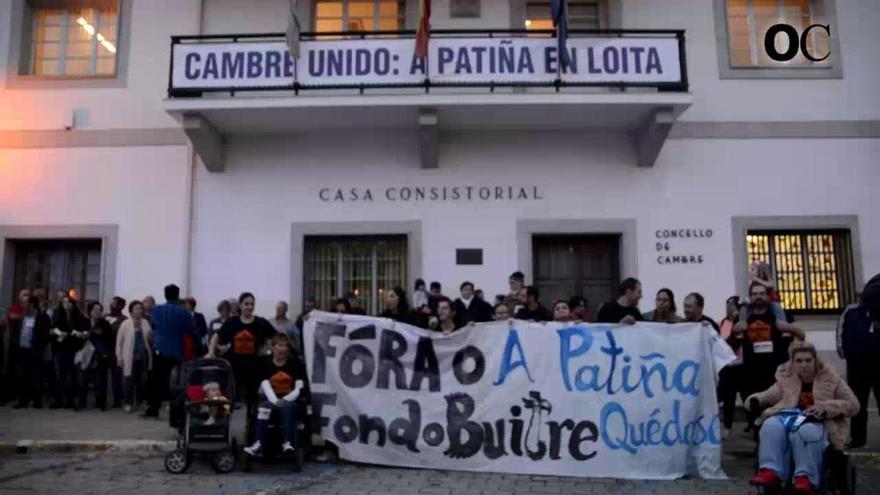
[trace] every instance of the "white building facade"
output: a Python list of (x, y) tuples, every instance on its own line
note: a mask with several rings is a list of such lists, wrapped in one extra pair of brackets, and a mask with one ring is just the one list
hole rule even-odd
[[(295, 84), (281, 59), (275, 74), (291, 86), (255, 89), (246, 74), (218, 89), (186, 84), (186, 71), (209, 71), (206, 52), (283, 45), (289, 10), (287, 0), (4, 0), (0, 6), (0, 187), (0, 306), (9, 304), (18, 288), (37, 285), (94, 298), (160, 296), (163, 285), (176, 282), (210, 315), (216, 302), (248, 289), (257, 295), (258, 312), (269, 315), (276, 300), (289, 300), (295, 313), (308, 296), (323, 302), (353, 290), (370, 311), (380, 309), (382, 294), (394, 286), (436, 280), (453, 296), (463, 280), (473, 281), (488, 298), (507, 291), (507, 276), (517, 269), (542, 290), (546, 304), (563, 295), (587, 296), (594, 311), (628, 275), (644, 282), (643, 310), (652, 309), (654, 291), (669, 286), (680, 300), (692, 290), (705, 295), (707, 313), (720, 319), (726, 297), (745, 293), (750, 260), (770, 261), (785, 305), (814, 330), (831, 330), (841, 309), (880, 266), (880, 161), (880, 56), (876, 50), (880, 10), (868, 0), (606, 0), (569, 2), (570, 46), (596, 41), (598, 48), (630, 38), (669, 47), (671, 79), (607, 76), (609, 60), (594, 59), (597, 84), (578, 85), (554, 74), (528, 85), (482, 74), (469, 85), (442, 86), (436, 53), (426, 87), (371, 87), (371, 74), (342, 75), (346, 88), (307, 89), (305, 59), (322, 45), (349, 51), (413, 40), (418, 1), (299, 1), (303, 40)], [(547, 33), (524, 31), (549, 27), (549, 3), (520, 0), (445, 1), (433, 1), (433, 43), (555, 43)], [(789, 24), (804, 42), (788, 62), (769, 58), (762, 43), (769, 25)], [(475, 59), (462, 62), (454, 51), (447, 73), (474, 70)], [(199, 58), (174, 57), (171, 50), (203, 50)], [(776, 36), (779, 51), (786, 52), (785, 34)], [(321, 35), (340, 31), (361, 31), (356, 35)]]

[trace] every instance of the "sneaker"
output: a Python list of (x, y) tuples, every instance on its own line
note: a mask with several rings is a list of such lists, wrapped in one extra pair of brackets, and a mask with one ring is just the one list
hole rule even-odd
[(777, 487), (781, 485), (781, 480), (775, 471), (765, 468), (761, 468), (755, 476), (750, 480), (750, 484), (758, 486), (771, 487)]
[(813, 489), (810, 481), (808, 475), (799, 475), (794, 477), (794, 489), (795, 493), (813, 493)]
[(289, 454), (294, 452), (295, 450), (294, 446), (289, 442), (284, 442), (281, 447), (283, 455), (284, 454)]
[(131, 405), (127, 404), (126, 403), (123, 407), (124, 412), (126, 413), (130, 413), (132, 410), (132, 409)]
[(250, 446), (243, 449), (244, 452), (250, 456), (254, 457), (258, 457), (262, 456), (261, 442), (257, 441)]
[(205, 419), (204, 425), (208, 426), (210, 425), (214, 425), (215, 423), (215, 419), (213, 416), (209, 416), (207, 419), (206, 421)]

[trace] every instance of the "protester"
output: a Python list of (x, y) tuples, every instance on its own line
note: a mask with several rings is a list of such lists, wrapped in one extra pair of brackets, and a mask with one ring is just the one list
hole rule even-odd
[(139, 301), (133, 301), (128, 308), (130, 318), (125, 320), (120, 326), (116, 337), (115, 352), (118, 367), (122, 370), (124, 394), (124, 412), (130, 412), (137, 409), (137, 404), (146, 400), (146, 379), (152, 363), (152, 350), (151, 346), (152, 334), (152, 329), (149, 323), (144, 317), (144, 311), (143, 304)]
[(351, 314), (351, 308), (346, 298), (338, 298), (333, 301), (332, 307), (332, 312), (339, 314)]
[(447, 297), (442, 293), (442, 285), (437, 281), (432, 281), (429, 286), (428, 300), (428, 304), (429, 314), (433, 315), (437, 315), (437, 305), (439, 301)]
[(601, 306), (598, 313), (597, 318), (597, 323), (615, 323), (632, 324), (638, 321), (643, 321), (643, 317), (638, 308), (638, 303), (642, 296), (641, 282), (634, 278), (627, 278), (621, 282), (618, 288), (618, 295), (617, 299), (606, 303)]
[(428, 312), (428, 293), (426, 290), (426, 285), (423, 279), (420, 278), (415, 281), (412, 297), (412, 309), (421, 312)]
[(295, 324), (299, 331), (300, 335), (304, 327), (304, 323), (305, 319), (309, 313), (313, 310), (317, 308), (317, 302), (315, 298), (311, 297), (305, 300), (303, 310), (298, 316), (295, 321)]
[(74, 403), (77, 379), (77, 371), (74, 361), (76, 353), (81, 349), (84, 343), (84, 339), (76, 337), (73, 332), (77, 333), (86, 331), (88, 326), (88, 320), (83, 316), (78, 307), (70, 296), (64, 295), (53, 313), (52, 329), (50, 333), (50, 337), (57, 376), (54, 403), (49, 407), (55, 409), (62, 407), (70, 409), (74, 408)]
[(156, 302), (154, 297), (150, 295), (143, 297), (142, 301), (144, 308), (144, 318), (148, 320), (152, 325), (152, 312), (156, 305)]
[(577, 320), (571, 311), (568, 302), (563, 300), (557, 300), (554, 304), (552, 309), (553, 317), (553, 321), (558, 322), (569, 322)]
[(184, 306), (188, 313), (191, 315), (198, 337), (194, 339), (188, 335), (184, 334), (184, 361), (188, 361), (196, 358), (204, 354), (206, 349), (202, 344), (208, 332), (207, 323), (203, 314), (196, 311), (197, 303), (195, 297), (188, 297), (184, 299)]
[(360, 302), (358, 296), (353, 292), (348, 292), (345, 298), (349, 306), (349, 314), (366, 315), (366, 310), (360, 306)]
[(661, 288), (657, 293), (655, 297), (655, 309), (643, 314), (643, 320), (652, 322), (675, 323), (682, 321), (682, 318), (677, 313), (677, 308), (673, 291), (667, 288)]
[(867, 438), (867, 425), (870, 393), (873, 389), (875, 400), (880, 408), (880, 335), (874, 330), (871, 315), (859, 294), (859, 302), (846, 307), (840, 318), (837, 330), (837, 349), (839, 356), (846, 360), (846, 378), (848, 386), (852, 389), (860, 405), (860, 411), (850, 420), (851, 436), (850, 448), (860, 448), (865, 446)]
[(464, 281), (460, 286), (460, 292), (461, 296), (455, 300), (453, 309), (462, 323), (477, 322), (475, 323), (492, 321), (492, 307), (482, 299), (475, 296), (474, 285), (468, 281)]
[(164, 295), (166, 303), (156, 306), (152, 312), (152, 318), (146, 318), (147, 304), (144, 304), (145, 317), (153, 329), (153, 351), (152, 368), (149, 375), (150, 403), (148, 408), (142, 416), (147, 417), (158, 417), (160, 407), (162, 402), (168, 398), (170, 375), (172, 369), (180, 364), (183, 356), (183, 335), (187, 334), (194, 338), (199, 338), (192, 317), (184, 308), (179, 305), (180, 291), (178, 286), (171, 284), (164, 288)]
[(90, 383), (94, 388), (95, 406), (102, 411), (106, 411), (107, 405), (108, 378), (111, 365), (115, 364), (115, 359), (113, 355), (115, 351), (115, 345), (110, 324), (104, 319), (103, 306), (98, 301), (92, 301), (87, 306), (87, 312), (89, 323), (86, 347), (90, 344), (90, 348), (81, 349), (81, 356), (79, 364), (78, 397), (78, 409), (87, 409), (87, 400)]
[(30, 295), (26, 301), (20, 322), (20, 330), (15, 342), (20, 361), (20, 370), (18, 383), (19, 399), (14, 409), (26, 408), (31, 402), (34, 408), (38, 409), (42, 408), (43, 391), (42, 386), (43, 355), (48, 342), (51, 323), (50, 319), (40, 308), (40, 299), (36, 296)]
[(505, 321), (511, 318), (507, 304), (501, 302), (496, 304), (493, 308), (493, 321)]
[(525, 275), (519, 271), (515, 271), (508, 277), (508, 283), (510, 291), (503, 301), (508, 307), (508, 314), (515, 315), (522, 305), (521, 298), (521, 293), (524, 288)]
[[(218, 332), (222, 326), (231, 316), (231, 306), (228, 300), (223, 299), (217, 306), (218, 317), (212, 319), (208, 325), (208, 332), (203, 342), (206, 349), (207, 348), (214, 334)], [(226, 351), (222, 350), (221, 355)]]
[[(780, 367), (776, 374), (776, 383), (764, 391), (750, 396), (746, 402), (746, 406), (752, 414), (762, 407), (770, 406), (760, 414), (765, 420), (761, 428), (758, 458), (759, 472), (750, 480), (755, 486), (778, 487), (793, 474), (795, 491), (799, 493), (811, 493), (819, 487), (825, 448), (828, 443), (835, 449), (842, 451), (846, 437), (846, 418), (854, 416), (859, 411), (859, 403), (852, 390), (829, 368), (824, 365), (818, 356), (815, 348), (811, 343), (796, 341), (791, 345), (791, 360), (785, 365)], [(793, 454), (794, 473), (790, 469), (789, 451)], [(755, 284), (766, 293), (764, 285)], [(799, 416), (806, 417), (802, 424)]]
[(288, 319), (287, 315), (289, 307), (287, 301), (278, 301), (275, 307), (275, 317), (269, 321), (277, 333), (283, 333), (289, 337), (291, 346), (296, 355), (301, 355), (303, 352), (302, 344), (299, 338), (299, 333), (294, 322)]
[(215, 357), (217, 345), (231, 344), (226, 357), (232, 366), (237, 386), (235, 404), (243, 397), (249, 412), (256, 406), (259, 377), (256, 371), (261, 357), (263, 347), (272, 336), (277, 334), (274, 328), (267, 320), (254, 314), (255, 304), (255, 296), (249, 292), (243, 292), (238, 300), (242, 316), (230, 318), (212, 340), (210, 346), (208, 357)]
[[(126, 305), (126, 300), (119, 296), (114, 296), (109, 307), (110, 311), (104, 318), (110, 323), (112, 339), (116, 342), (119, 329), (121, 325), (127, 318), (122, 312)], [(115, 356), (115, 345), (113, 351), (114, 355), (111, 357), (110, 366), (111, 388), (113, 399), (113, 408), (118, 408), (122, 406), (123, 394), (123, 374), (121, 368), (116, 364), (117, 360)]]
[[(734, 332), (743, 335), (743, 362), (747, 394), (751, 394), (768, 388), (772, 385), (777, 367), (789, 360), (787, 351), (791, 337), (803, 340), (804, 334), (801, 329), (784, 321), (780, 321), (771, 310), (766, 287), (758, 283), (752, 283), (749, 289), (750, 306), (743, 314), (747, 316), (735, 325)], [(749, 415), (749, 425), (753, 425), (755, 416)]]
[(684, 321), (691, 322), (702, 322), (710, 325), (715, 331), (720, 333), (720, 327), (714, 320), (703, 313), (705, 301), (703, 296), (699, 293), (693, 292), (686, 296), (683, 302), (684, 304)]
[(427, 315), (411, 311), (408, 304), (408, 299), (404, 290), (400, 287), (395, 287), (386, 293), (385, 304), (385, 309), (380, 313), (379, 317), (388, 318), (400, 322), (424, 328), (427, 328), (428, 319)]
[(578, 296), (573, 296), (568, 300), (568, 305), (575, 320), (585, 322), (589, 322), (591, 320), (588, 308), (588, 302), (585, 298)]
[(30, 299), (31, 293), (29, 289), (23, 289), (19, 291), (18, 299), (7, 309), (5, 338), (6, 342), (4, 363), (5, 369), (5, 382), (3, 385), (3, 390), (0, 390), (0, 399), (3, 403), (15, 399), (18, 394), (18, 386), (20, 362), (21, 361), (16, 340), (18, 338), (21, 328), (21, 322)]
[(283, 440), (281, 451), (286, 454), (294, 452), (296, 429), (297, 401), (301, 395), (307, 396), (305, 389), (305, 372), (303, 364), (290, 351), (289, 340), (286, 334), (278, 333), (271, 338), (271, 357), (263, 358), (258, 364), (257, 380), (262, 397), (257, 411), (254, 443), (243, 449), (247, 455), (258, 457), (262, 455), (262, 446), (268, 441), (268, 426), (274, 415), (281, 417)]
[(537, 287), (533, 286), (525, 286), (526, 300), (525, 306), (516, 313), (515, 318), (519, 319), (539, 322), (552, 321), (554, 316), (539, 302), (539, 291)]
[(437, 308), (437, 316), (431, 316), (428, 327), (432, 330), (447, 334), (454, 332), (463, 326), (463, 321), (457, 317), (456, 305), (447, 298), (438, 301)]
[(737, 393), (744, 402), (747, 396), (746, 392), (744, 368), (742, 364), (742, 334), (733, 334), (733, 328), (737, 322), (740, 309), (738, 296), (731, 296), (725, 303), (726, 316), (720, 325), (720, 335), (736, 353), (736, 360), (728, 364), (720, 370), (718, 384), (718, 398), (722, 405), (722, 439), (727, 440), (730, 436), (735, 410)]

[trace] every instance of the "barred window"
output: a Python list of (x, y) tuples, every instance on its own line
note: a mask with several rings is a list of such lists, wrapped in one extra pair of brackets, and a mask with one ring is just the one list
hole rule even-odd
[(54, 300), (58, 292), (67, 293), (79, 301), (96, 300), (100, 297), (101, 251), (101, 239), (77, 240), (28, 240), (14, 241), (15, 261), (13, 280), (13, 294), (17, 294), (21, 289), (39, 287), (46, 289), (47, 296)]
[(384, 295), (396, 286), (407, 288), (407, 236), (347, 236), (341, 237), (307, 236), (304, 241), (304, 294), (306, 298), (315, 297), (318, 308), (329, 309), (334, 299), (352, 291), (357, 297), (361, 306), (371, 314), (377, 314), (384, 309)]
[(768, 262), (775, 277), (775, 285), (783, 307), (787, 310), (802, 313), (837, 313), (854, 300), (854, 282), (851, 241), (849, 230), (810, 230), (806, 231), (749, 231), (747, 235), (748, 262), (763, 261)]
[[(826, 24), (825, 2), (821, 0), (726, 0), (728, 47), (731, 67), (787, 66), (794, 65), (826, 65), (830, 63), (830, 57), (820, 62), (809, 61), (800, 51), (791, 61), (779, 62), (769, 58), (764, 48), (764, 39), (769, 27), (780, 23), (792, 25), (799, 34), (811, 24)], [(806, 41), (808, 52), (821, 55), (829, 52), (829, 36), (824, 30), (812, 29)], [(787, 51), (788, 38), (780, 33), (775, 40), (776, 49), (781, 52)]]
[(40, 76), (57, 77), (99, 77), (116, 75), (119, 22), (119, 1), (99, 1), (70, 3), (62, 2), (38, 2), (32, 11), (33, 21), (29, 43), (24, 48), (29, 55), (27, 69), (28, 74)]
[[(569, 29), (599, 29), (601, 24), (600, 19), (600, 7), (598, 1), (568, 1), (568, 23)], [(542, 30), (553, 29), (553, 24), (551, 16), (551, 1), (529, 1), (526, 5), (526, 17), (523, 26), (528, 30)]]
[(317, 0), (315, 5), (314, 24), (316, 32), (363, 31), (376, 31), (380, 30), (391, 31), (404, 29), (405, 23), (405, 1), (395, 0)]

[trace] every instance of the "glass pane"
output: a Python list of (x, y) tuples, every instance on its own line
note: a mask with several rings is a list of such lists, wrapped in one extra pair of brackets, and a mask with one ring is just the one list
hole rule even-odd
[(341, 1), (327, 1), (319, 0), (316, 6), (316, 17), (337, 17), (341, 18), (343, 14), (343, 6)]
[(343, 31), (343, 24), (342, 19), (316, 19), (316, 32), (336, 32)]
[(36, 21), (38, 25), (49, 24), (60, 25), (64, 20), (64, 11), (59, 9), (39, 9), (36, 13)]
[(60, 62), (57, 60), (36, 60), (34, 66), (34, 74), (38, 75), (55, 76), (60, 75)]
[(96, 69), (96, 73), (99, 75), (114, 75), (116, 71), (116, 62), (115, 58), (101, 58), (97, 60)]
[(382, 30), (391, 31), (401, 29), (400, 21), (396, 18), (381, 18), (379, 21), (379, 29)]
[(38, 25), (36, 29), (35, 36), (35, 41), (39, 42), (44, 41), (61, 41), (61, 37), (62, 29), (60, 26), (50, 26)]
[(78, 42), (76, 43), (68, 43), (65, 48), (65, 52), (68, 59), (74, 57), (91, 57), (94, 44), (91, 42)]
[(525, 28), (531, 30), (544, 30), (553, 29), (553, 24), (551, 20), (547, 19), (527, 19), (525, 22)]
[(58, 58), (60, 55), (60, 43), (37, 43), (35, 47), (35, 58), (39, 59), (54, 58)]
[(747, 6), (748, 0), (727, 0), (727, 11), (728, 17), (735, 15), (747, 15)]
[(772, 16), (776, 17), (778, 12), (777, 0), (752, 0), (753, 4), (753, 9), (754, 15), (759, 16)]
[(385, 17), (392, 17), (397, 18), (401, 14), (403, 9), (399, 2), (395, 0), (381, 0), (379, 7), (380, 12), (380, 16)]
[(65, 62), (64, 73), (65, 75), (74, 76), (78, 76), (89, 75), (91, 62), (87, 59), (67, 59)]
[(363, 17), (373, 18), (374, 14), (374, 5), (372, 0), (366, 1), (353, 1), (349, 3), (348, 12), (350, 18)]

